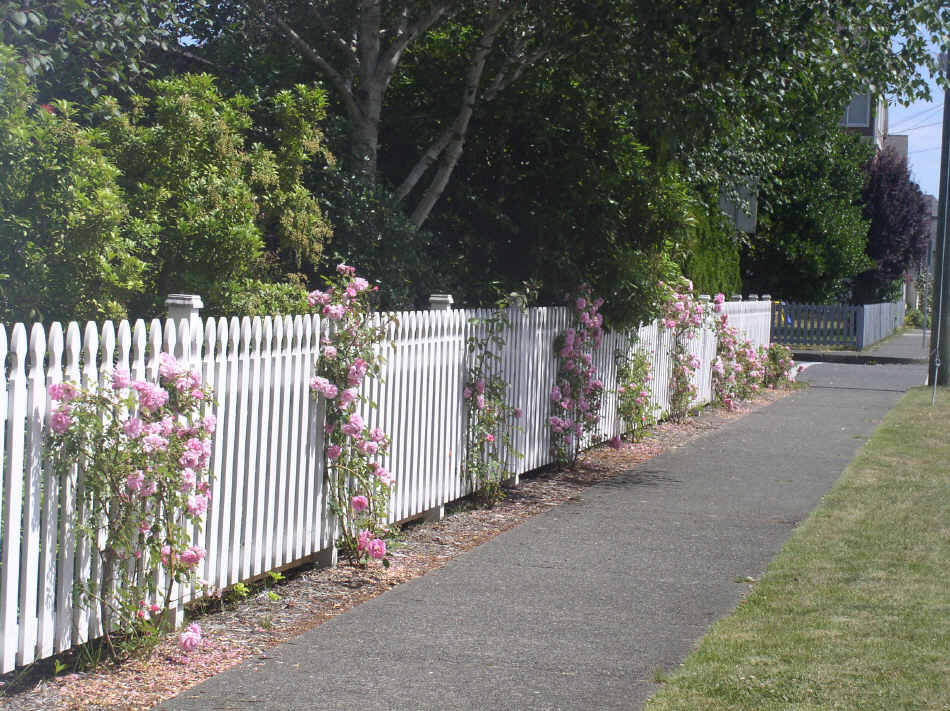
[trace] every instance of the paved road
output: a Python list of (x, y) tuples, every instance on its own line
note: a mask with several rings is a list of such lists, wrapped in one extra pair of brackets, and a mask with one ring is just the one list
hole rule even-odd
[(793, 530), (819, 502), (878, 423), (908, 387), (924, 382), (925, 366), (817, 364), (801, 374), (812, 386), (654, 459), (606, 483), (587, 489), (578, 501), (554, 508), (458, 557), (443, 568), (402, 585), (274, 649), (268, 660), (251, 660), (204, 683), (159, 707), (166, 709), (638, 709), (656, 689), (655, 675), (680, 663), (713, 621), (731, 612), (747, 586), (738, 580), (759, 576)]

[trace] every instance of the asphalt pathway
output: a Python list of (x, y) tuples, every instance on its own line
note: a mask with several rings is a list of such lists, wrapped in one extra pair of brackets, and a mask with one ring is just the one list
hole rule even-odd
[(638, 709), (657, 688), (657, 673), (672, 669), (686, 657), (712, 622), (731, 612), (748, 586), (744, 579), (758, 577), (794, 529), (820, 501), (879, 422), (907, 388), (924, 383), (924, 365), (863, 365), (820, 363), (801, 374), (812, 385), (584, 492), (579, 500), (556, 507), (458, 557), (444, 567), (383, 594), (270, 651), (267, 659), (252, 659), (197, 686), (158, 708), (183, 709)]

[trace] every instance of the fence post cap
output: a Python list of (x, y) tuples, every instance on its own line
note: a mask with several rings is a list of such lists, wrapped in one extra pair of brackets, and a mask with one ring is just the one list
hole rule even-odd
[(740, 294), (733, 294), (730, 300), (735, 301), (742, 301), (743, 299), (742, 295)]
[(203, 301), (199, 295), (189, 294), (169, 294), (166, 298), (165, 302), (166, 308), (174, 306), (187, 308), (200, 309), (204, 307)]
[(451, 310), (454, 300), (451, 294), (431, 294), (429, 298), (429, 310)]
[(758, 301), (760, 297), (756, 294), (749, 294), (747, 298), (748, 301)]
[(763, 294), (760, 296), (760, 300), (765, 301), (771, 301), (772, 299), (771, 295), (769, 294)]
[(707, 302), (709, 302), (711, 299), (710, 295), (706, 294), (700, 294), (698, 297), (700, 301)]

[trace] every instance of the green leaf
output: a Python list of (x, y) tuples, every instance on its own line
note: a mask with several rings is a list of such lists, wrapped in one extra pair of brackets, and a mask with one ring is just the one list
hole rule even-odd
[(14, 23), (20, 27), (25, 27), (27, 23), (27, 14), (19, 10), (12, 13), (11, 17)]

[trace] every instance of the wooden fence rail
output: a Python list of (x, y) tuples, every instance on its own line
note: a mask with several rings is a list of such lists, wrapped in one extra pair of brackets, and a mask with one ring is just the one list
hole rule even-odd
[[(5, 367), (0, 392), (0, 459), (3, 479), (0, 491), (0, 673), (57, 653), (102, 634), (97, 610), (74, 605), (74, 582), (98, 579), (98, 559), (73, 530), (73, 491), (81, 482), (77, 471), (61, 482), (43, 459), (49, 384), (65, 380), (87, 385), (99, 382), (117, 365), (128, 368), (134, 378), (158, 381), (158, 353), (169, 352), (199, 371), (217, 397), (209, 409), (217, 419), (211, 467), (215, 479), (204, 529), (192, 532), (196, 543), (208, 551), (198, 576), (221, 589), (310, 556), (327, 555), (334, 545), (334, 521), (328, 513), (323, 453), (323, 403), (311, 398), (308, 386), (319, 349), (319, 316), (165, 320), (79, 325), (0, 326), (0, 362)], [(366, 381), (364, 393), (380, 407), (360, 414), (392, 436), (391, 452), (382, 463), (397, 476), (391, 507), (393, 522), (427, 513), (468, 493), (461, 469), (465, 428), (462, 395), (467, 339), (473, 332), (472, 317), (488, 314), (478, 309), (399, 313), (388, 334), (395, 343), (379, 380)], [(512, 325), (499, 367), (509, 387), (509, 403), (524, 410), (513, 444), (522, 455), (508, 463), (516, 475), (550, 463), (549, 394), (555, 381), (554, 337), (568, 326), (569, 314), (564, 308), (533, 308), (510, 313)], [(609, 332), (594, 359), (599, 378), (605, 383), (600, 428), (585, 443), (594, 444), (622, 431), (613, 390), (617, 371), (613, 352), (638, 346), (650, 353), (653, 362), (652, 401), (662, 410), (668, 407), (670, 335), (655, 323), (640, 328), (635, 339)], [(768, 344), (769, 303), (724, 305), (740, 328), (757, 343)], [(703, 363), (696, 375), (700, 403), (710, 400), (710, 365), (715, 355), (715, 337), (708, 328), (690, 346)], [(178, 599), (185, 603), (200, 591), (177, 590)]]

